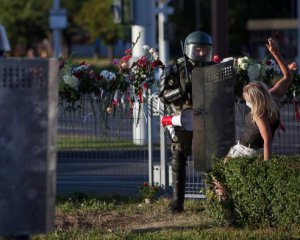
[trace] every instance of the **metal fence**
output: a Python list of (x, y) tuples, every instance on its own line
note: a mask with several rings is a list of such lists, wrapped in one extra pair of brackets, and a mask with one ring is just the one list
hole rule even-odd
[[(132, 114), (129, 104), (114, 107), (112, 113), (108, 114), (105, 107), (99, 102), (95, 101), (92, 106), (89, 100), (85, 100), (81, 108), (74, 112), (66, 112), (63, 107), (60, 107), (59, 118), (58, 145), (57, 184), (57, 190), (58, 194), (66, 194), (78, 191), (93, 194), (113, 194), (132, 195), (138, 193), (138, 186), (148, 181), (149, 173), (149, 167), (148, 144), (143, 144), (147, 138), (147, 129), (137, 131), (135, 125), (137, 121)], [(299, 135), (300, 122), (295, 120), (293, 103), (286, 103), (281, 110), (281, 120), (287, 131), (277, 130), (273, 146), (274, 153), (279, 154), (291, 154), (300, 153), (300, 133)], [(192, 158), (189, 158), (187, 166), (186, 193), (186, 197), (202, 197), (202, 190), (204, 186), (201, 173), (194, 171)], [(153, 151), (152, 149), (153, 163), (153, 173), (154, 181), (159, 182), (159, 178), (160, 174), (159, 117), (155, 116), (152, 119)], [(242, 131), (244, 123), (244, 115), (247, 110), (244, 104), (238, 104), (236, 107), (236, 138), (238, 139)], [(166, 161), (169, 184), (172, 184), (170, 169), (171, 153), (167, 149), (167, 157)], [(139, 121), (143, 121), (147, 123), (147, 115), (142, 110), (139, 116)], [(166, 145), (169, 149), (170, 142), (168, 140)], [(145, 131), (146, 135), (140, 134), (141, 132)], [(139, 139), (140, 136), (146, 139)]]

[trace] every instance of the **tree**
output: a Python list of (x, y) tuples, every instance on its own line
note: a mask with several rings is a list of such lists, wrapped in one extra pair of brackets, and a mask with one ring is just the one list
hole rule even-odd
[(83, 31), (81, 27), (75, 22), (75, 19), (82, 6), (82, 4), (86, 1), (84, 0), (80, 0), (72, 1), (62, 0), (61, 3), (61, 7), (67, 10), (68, 23), (68, 27), (63, 31), (63, 39), (65, 44), (64, 49), (64, 51), (66, 46), (67, 50), (66, 52), (68, 56), (70, 48), (72, 42), (76, 36), (82, 35)]
[(41, 1), (31, 0), (0, 0), (0, 23), (4, 25), (6, 29), (9, 40), (13, 50), (13, 55), (25, 55), (26, 49), (33, 48), (36, 43), (49, 36), (50, 33), (48, 25), (48, 14), (44, 14), (49, 12), (50, 7), (52, 0), (45, 0)]
[(100, 38), (108, 47), (108, 57), (111, 61), (113, 57), (113, 47), (117, 40), (120, 39), (123, 33), (123, 26), (119, 25), (113, 23), (113, 17), (111, 12), (110, 7), (112, 3), (112, 0), (101, 0), (103, 1), (95, 0), (86, 0), (83, 4), (81, 9), (75, 18), (75, 22), (89, 33), (90, 41), (94, 41)]

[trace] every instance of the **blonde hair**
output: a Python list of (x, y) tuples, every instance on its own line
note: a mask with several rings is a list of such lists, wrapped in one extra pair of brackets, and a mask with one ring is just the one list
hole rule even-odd
[(246, 101), (248, 101), (252, 104), (251, 113), (253, 120), (253, 122), (258, 120), (258, 119), (264, 115), (268, 118), (270, 122), (274, 122), (278, 117), (279, 113), (279, 109), (270, 93), (268, 88), (264, 83), (256, 81), (253, 81), (246, 85), (243, 89), (243, 95)]

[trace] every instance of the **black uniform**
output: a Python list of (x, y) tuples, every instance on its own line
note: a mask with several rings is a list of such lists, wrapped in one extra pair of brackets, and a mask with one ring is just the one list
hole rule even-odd
[[(206, 66), (211, 64), (209, 63), (196, 63), (188, 59), (187, 63), (186, 61), (188, 73), (190, 76), (188, 80), (186, 76), (184, 58), (179, 58), (176, 63), (165, 68), (160, 78), (160, 83), (159, 96), (162, 102), (166, 105), (170, 105), (175, 115), (176, 113), (180, 114), (185, 108), (192, 108), (192, 92), (191, 73), (194, 67), (199, 66)], [(183, 211), (184, 207), (185, 184), (186, 172), (186, 164), (188, 156), (191, 154), (193, 131), (187, 131), (182, 127), (178, 126), (174, 126), (175, 135), (170, 136), (172, 143), (171, 147), (172, 155), (172, 167), (173, 189), (173, 199), (171, 205), (172, 211), (177, 212)]]

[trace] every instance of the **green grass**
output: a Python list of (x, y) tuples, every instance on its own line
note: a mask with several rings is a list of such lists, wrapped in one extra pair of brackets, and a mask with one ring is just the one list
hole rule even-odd
[(73, 61), (76, 63), (80, 63), (84, 61), (85, 62), (88, 64), (94, 65), (94, 66), (102, 68), (103, 67), (110, 66), (113, 64), (109, 62), (109, 59), (105, 58), (98, 58), (100, 59), (94, 58), (76, 58), (76, 56), (75, 54)]
[[(141, 146), (143, 145), (137, 145), (132, 142), (134, 141), (128, 140), (121, 140), (116, 138), (106, 137), (94, 137), (90, 136), (70, 135), (59, 135), (57, 139), (57, 147), (59, 151), (70, 150), (116, 150), (121, 149), (119, 150), (130, 149), (146, 149), (147, 145)], [(153, 148), (158, 148), (160, 144), (155, 144), (154, 143)]]
[(57, 144), (58, 150), (99, 150), (120, 149), (132, 149), (141, 148), (141, 146), (135, 144), (131, 141), (126, 140), (122, 140), (111, 138), (106, 138), (102, 137), (100, 138), (88, 136), (70, 135), (59, 135), (57, 140)]
[(187, 200), (185, 206), (185, 212), (181, 214), (173, 215), (168, 211), (168, 205), (169, 201), (165, 198), (160, 198), (153, 204), (149, 205), (141, 204), (141, 199), (118, 196), (92, 197), (80, 193), (76, 193), (71, 196), (58, 199), (56, 211), (56, 228), (55, 232), (45, 235), (34, 236), (33, 240), (60, 240), (64, 239), (81, 240), (112, 239), (145, 240), (169, 240), (183, 239), (196, 240), (200, 239), (207, 240), (248, 240), (273, 239), (277, 240), (300, 239), (300, 230), (299, 226), (292, 226), (288, 229), (274, 228), (248, 229), (250, 228), (235, 228), (220, 224), (211, 218), (205, 208), (205, 201), (199, 200)]

